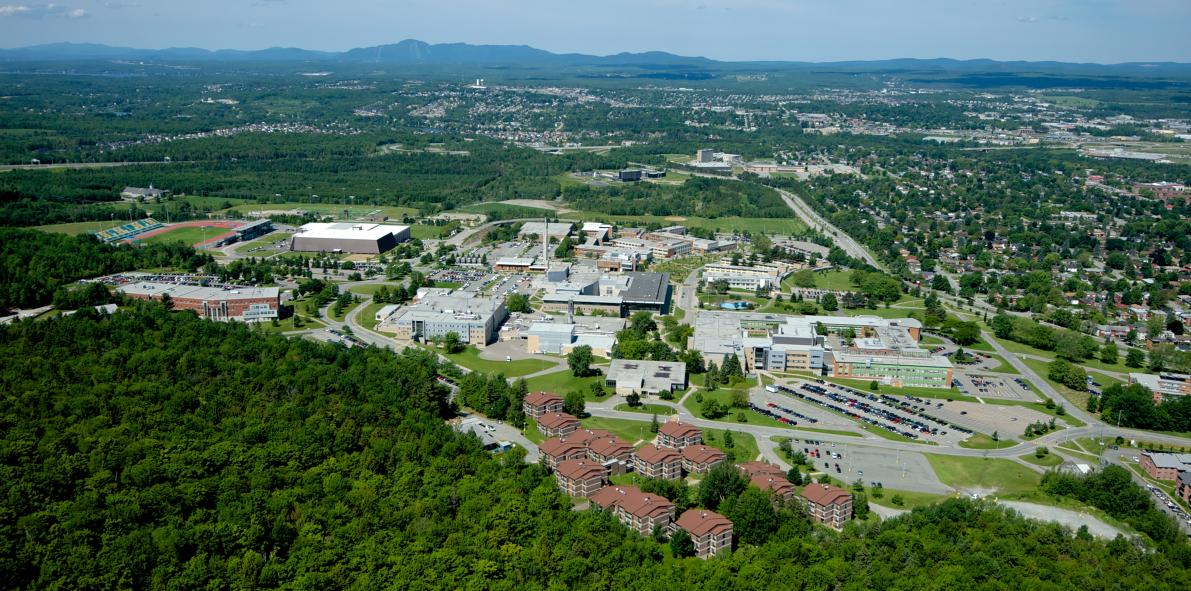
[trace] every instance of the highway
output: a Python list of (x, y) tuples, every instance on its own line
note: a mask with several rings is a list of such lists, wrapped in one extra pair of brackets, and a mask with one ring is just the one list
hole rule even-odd
[(850, 256), (863, 261), (878, 269), (882, 268), (879, 262), (858, 242), (825, 220), (816, 212), (800, 197), (788, 191), (776, 189), (791, 210), (810, 227), (832, 238), (836, 244)]

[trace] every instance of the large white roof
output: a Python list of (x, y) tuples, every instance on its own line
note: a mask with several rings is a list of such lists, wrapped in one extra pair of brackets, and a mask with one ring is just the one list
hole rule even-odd
[(389, 234), (398, 234), (407, 230), (409, 226), (397, 225), (388, 225), (372, 223), (346, 222), (336, 222), (334, 223), (309, 223), (301, 226), (298, 236), (312, 238), (371, 240), (378, 240)]

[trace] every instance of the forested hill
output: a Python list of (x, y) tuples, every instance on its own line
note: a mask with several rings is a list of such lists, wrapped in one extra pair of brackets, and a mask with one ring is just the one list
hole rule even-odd
[(524, 464), (517, 451), (493, 458), (473, 438), (455, 435), (443, 422), (446, 392), (433, 380), (437, 362), (426, 353), (354, 349), (267, 335), (244, 325), (211, 323), (148, 303), (104, 318), (86, 309), (71, 317), (0, 327), (0, 488), (0, 588), (11, 589), (550, 589), (1179, 589), (1189, 580), (1187, 552), (1173, 549), (1140, 549), (1121, 539), (1108, 544), (966, 501), (954, 501), (876, 525), (860, 525), (841, 535), (815, 528), (790, 511), (768, 524), (767, 542), (712, 561), (668, 559), (659, 544), (630, 534), (611, 518), (588, 511), (575, 512), (542, 468)]

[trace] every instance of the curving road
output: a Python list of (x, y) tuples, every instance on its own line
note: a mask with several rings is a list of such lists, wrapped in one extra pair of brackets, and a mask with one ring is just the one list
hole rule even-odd
[(832, 237), (836, 244), (850, 256), (861, 260), (878, 269), (882, 268), (879, 262), (860, 244), (847, 234), (828, 222), (816, 212), (799, 196), (786, 190), (776, 189), (779, 194), (795, 214), (812, 228)]

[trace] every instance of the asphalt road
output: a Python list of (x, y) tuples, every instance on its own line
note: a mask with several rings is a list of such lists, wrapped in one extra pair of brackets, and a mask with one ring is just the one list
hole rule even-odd
[(861, 245), (851, 237), (828, 222), (818, 214), (797, 195), (781, 189), (776, 189), (783, 199), (796, 215), (811, 227), (833, 238), (834, 242), (850, 256), (864, 261), (875, 268), (882, 268), (878, 261)]

